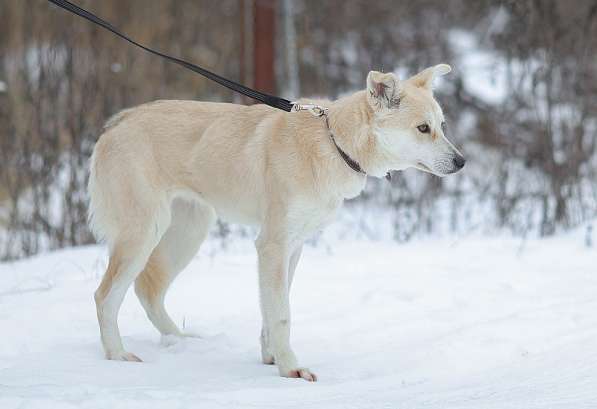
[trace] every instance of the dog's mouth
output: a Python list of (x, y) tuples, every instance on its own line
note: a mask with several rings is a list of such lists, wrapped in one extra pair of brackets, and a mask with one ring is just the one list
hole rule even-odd
[(447, 173), (443, 172), (434, 171), (433, 169), (421, 162), (417, 162), (415, 168), (438, 177), (443, 177), (447, 175)]
[(433, 171), (427, 166), (421, 162), (417, 162), (416, 167), (418, 169), (426, 172), (428, 173), (435, 174), (437, 174)]

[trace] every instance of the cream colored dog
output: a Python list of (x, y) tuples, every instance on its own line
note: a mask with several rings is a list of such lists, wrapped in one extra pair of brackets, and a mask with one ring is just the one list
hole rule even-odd
[[(413, 167), (441, 176), (457, 171), (465, 165), (462, 156), (445, 137), (443, 112), (433, 97), (431, 87), (434, 77), (448, 73), (451, 67), (441, 64), (427, 69), (403, 82), (390, 73), (369, 72), (366, 89), (334, 102), (318, 101), (320, 105), (328, 108), (329, 130), (325, 120), (306, 112), (286, 113), (263, 105), (245, 106), (229, 104), (186, 101), (158, 101), (123, 111), (109, 120), (94, 150), (89, 183), (91, 226), (97, 237), (108, 242), (110, 255), (109, 265), (95, 296), (102, 342), (108, 360), (141, 361), (123, 348), (116, 318), (126, 291), (132, 283), (149, 319), (163, 335), (184, 336), (164, 309), (164, 298), (169, 285), (197, 252), (217, 216), (229, 221), (260, 226), (257, 241), (260, 296), (263, 319), (261, 342), (263, 363), (277, 365), (281, 376), (316, 380), (314, 373), (300, 365), (289, 344), (290, 328), (289, 292), (304, 240), (327, 223), (346, 199), (358, 195), (366, 184), (366, 175), (383, 176), (389, 171)], [(365, 173), (357, 172), (347, 165), (349, 160), (356, 162)]]

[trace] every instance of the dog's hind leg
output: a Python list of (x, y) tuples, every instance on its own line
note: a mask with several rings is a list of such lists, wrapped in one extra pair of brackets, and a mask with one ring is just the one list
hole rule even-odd
[(96, 237), (104, 239), (110, 248), (110, 256), (108, 268), (95, 294), (96, 305), (102, 343), (107, 359), (118, 360), (140, 361), (136, 356), (124, 350), (117, 321), (119, 310), (128, 288), (145, 267), (150, 256), (171, 223), (171, 199), (160, 168), (155, 161), (154, 151), (149, 143), (136, 143), (142, 140), (145, 129), (141, 127), (129, 127), (122, 125), (115, 125), (102, 135), (95, 146), (91, 161), (88, 191), (90, 198), (89, 211), (91, 228)]
[(128, 236), (118, 238), (111, 247), (111, 253), (108, 268), (99, 287), (95, 293), (95, 298), (101, 337), (107, 359), (111, 360), (140, 361), (138, 357), (124, 350), (117, 322), (118, 313), (125, 295), (128, 289), (139, 273), (143, 270), (152, 251), (157, 244), (162, 233), (157, 226), (147, 226), (132, 237)]
[(171, 283), (176, 277), (188, 264), (197, 252), (201, 244), (205, 239), (216, 218), (214, 209), (207, 204), (176, 199), (172, 205), (171, 224), (152, 253), (145, 268), (135, 281), (135, 291), (150, 320), (158, 331), (164, 336), (172, 335), (177, 336), (183, 335), (177, 326), (172, 320), (166, 310), (164, 304), (166, 293)]

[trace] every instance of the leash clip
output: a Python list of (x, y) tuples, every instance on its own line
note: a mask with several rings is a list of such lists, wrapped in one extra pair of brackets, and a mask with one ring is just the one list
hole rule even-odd
[(323, 107), (319, 105), (311, 104), (301, 104), (297, 102), (292, 102), (293, 106), (292, 107), (292, 112), (307, 111), (316, 117), (327, 116), (328, 108)]

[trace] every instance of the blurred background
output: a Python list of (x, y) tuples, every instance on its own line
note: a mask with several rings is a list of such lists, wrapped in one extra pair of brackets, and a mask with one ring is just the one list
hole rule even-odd
[[(450, 63), (454, 71), (437, 83), (436, 94), (445, 111), (452, 140), (463, 149), (468, 160), (464, 173), (443, 179), (410, 171), (395, 174), (392, 181), (370, 180), (366, 192), (350, 203), (339, 224), (366, 238), (406, 241), (415, 236), (477, 232), (489, 234), (505, 230), (519, 236), (548, 236), (581, 225), (597, 216), (597, 2), (588, 0), (487, 1), (467, 0), (422, 1), (310, 0), (105, 0), (101, 1), (79, 0), (75, 2), (99, 15), (139, 42), (198, 64), (235, 81), (291, 99), (301, 96), (333, 98), (363, 88), (368, 70), (395, 72), (403, 78), (436, 63)], [(204, 78), (135, 48), (108, 32), (43, 1), (3, 0), (0, 6), (0, 259), (14, 259), (47, 250), (94, 242), (86, 223), (88, 160), (103, 123), (121, 109), (157, 99), (185, 99), (253, 103)], [(212, 235), (219, 238), (248, 233), (244, 229), (220, 223)]]

